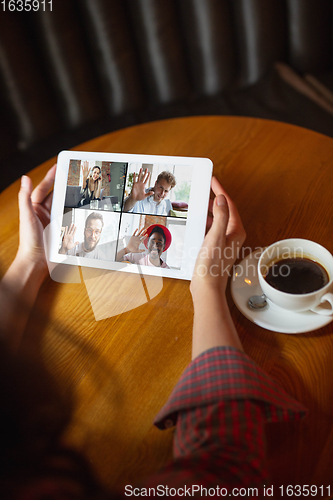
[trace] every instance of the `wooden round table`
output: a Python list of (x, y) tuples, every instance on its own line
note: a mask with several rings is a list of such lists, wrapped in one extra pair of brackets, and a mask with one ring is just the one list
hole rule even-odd
[[(60, 391), (70, 397), (72, 417), (63, 440), (85, 454), (99, 478), (108, 486), (132, 484), (156, 470), (171, 458), (173, 430), (160, 432), (152, 424), (154, 416), (164, 403), (190, 359), (193, 310), (188, 281), (163, 279), (163, 289), (154, 298), (133, 309), (122, 312), (100, 321), (95, 320), (84, 279), (79, 283), (61, 283), (48, 279), (41, 289), (22, 348), (42, 361)], [(247, 234), (246, 246), (250, 248), (263, 247), (283, 238), (296, 237), (315, 240), (333, 253), (333, 140), (312, 131), (281, 123), (257, 119), (213, 116), (166, 120), (133, 127), (102, 136), (78, 146), (75, 150), (209, 157), (214, 163), (214, 173), (238, 206)], [(235, 306), (228, 291), (233, 318), (246, 352), (286, 390), (309, 409), (309, 415), (301, 422), (267, 425), (267, 452), (275, 498), (279, 493), (279, 486), (312, 484), (327, 487), (332, 479), (333, 447), (333, 338), (332, 323), (317, 331), (295, 335), (277, 333), (261, 328), (244, 317)], [(18, 219), (17, 196), (19, 185), (18, 180), (1, 194), (0, 251), (2, 270), (6, 270), (14, 257), (18, 243)], [(48, 168), (55, 162), (54, 158), (29, 172), (34, 184), (41, 180)], [(118, 273), (110, 273), (109, 282), (117, 283)]]

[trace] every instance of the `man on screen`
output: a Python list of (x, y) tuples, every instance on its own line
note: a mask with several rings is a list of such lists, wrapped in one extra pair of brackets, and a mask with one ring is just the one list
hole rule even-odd
[[(169, 267), (161, 257), (162, 253), (169, 248), (172, 239), (170, 231), (164, 226), (158, 224), (154, 224), (145, 229), (140, 230), (136, 229), (130, 239), (128, 245), (117, 253), (116, 261), (126, 261), (135, 264), (165, 268), (169, 269)], [(144, 251), (139, 249), (140, 245), (143, 242), (148, 250)]]
[(176, 184), (175, 176), (170, 171), (164, 171), (159, 174), (153, 187), (146, 189), (146, 185), (149, 185), (150, 173), (147, 169), (143, 172), (141, 167), (138, 174), (133, 176), (133, 184), (131, 192), (128, 198), (125, 200), (124, 207), (124, 212), (130, 212), (146, 214), (162, 215), (166, 216), (170, 215), (170, 210), (172, 210), (172, 204), (166, 197)]
[(62, 241), (62, 245), (58, 253), (79, 257), (86, 257), (94, 259), (106, 260), (104, 253), (96, 246), (98, 245), (104, 224), (102, 215), (93, 211), (87, 218), (85, 222), (84, 236), (84, 240), (81, 244), (79, 241), (74, 242), (74, 238), (76, 230), (76, 226), (73, 224), (66, 226)]

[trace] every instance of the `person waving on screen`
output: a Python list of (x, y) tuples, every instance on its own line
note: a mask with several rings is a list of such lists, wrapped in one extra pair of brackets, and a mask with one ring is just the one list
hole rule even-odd
[(176, 180), (174, 175), (168, 171), (164, 171), (159, 174), (153, 187), (146, 189), (146, 186), (149, 182), (151, 175), (146, 168), (144, 172), (141, 167), (139, 173), (133, 177), (133, 184), (131, 192), (129, 196), (125, 201), (124, 206), (124, 211), (129, 212), (149, 214), (169, 216), (172, 209), (171, 201), (166, 197), (176, 185)]
[[(162, 253), (168, 249), (171, 244), (172, 237), (168, 228), (159, 224), (153, 224), (146, 229), (142, 229), (139, 231), (136, 229), (130, 239), (128, 245), (117, 253), (116, 261), (126, 261), (135, 264), (165, 268), (169, 269), (169, 267), (161, 257)], [(140, 246), (141, 242), (145, 244), (147, 250), (140, 250)]]
[(82, 184), (80, 192), (81, 196), (81, 199), (78, 206), (88, 205), (92, 200), (97, 200), (100, 198), (101, 188), (102, 182), (101, 171), (100, 167), (96, 165), (91, 169), (89, 169), (89, 164), (86, 160), (81, 167), (82, 173)]

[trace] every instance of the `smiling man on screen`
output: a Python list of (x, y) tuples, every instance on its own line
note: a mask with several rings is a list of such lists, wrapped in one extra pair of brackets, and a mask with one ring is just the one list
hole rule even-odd
[(81, 244), (79, 241), (74, 242), (74, 238), (76, 230), (76, 226), (73, 224), (66, 226), (62, 241), (62, 245), (58, 253), (79, 257), (86, 257), (94, 259), (106, 260), (104, 253), (96, 246), (98, 245), (104, 224), (102, 215), (93, 211), (87, 218), (85, 222), (84, 235), (84, 240)]
[(166, 198), (172, 188), (174, 188), (176, 184), (175, 176), (170, 171), (164, 171), (159, 174), (154, 185), (154, 187), (146, 189), (146, 184), (149, 184), (150, 174), (147, 169), (143, 172), (141, 167), (136, 179), (135, 173), (133, 179), (133, 184), (131, 192), (129, 196), (125, 201), (124, 206), (124, 211), (127, 212), (161, 215), (168, 216), (172, 207), (170, 200)]

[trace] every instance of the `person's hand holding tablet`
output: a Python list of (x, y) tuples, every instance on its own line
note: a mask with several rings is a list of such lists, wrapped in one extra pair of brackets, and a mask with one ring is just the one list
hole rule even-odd
[(218, 346), (232, 346), (242, 350), (243, 349), (229, 311), (225, 293), (228, 279), (232, 273), (232, 269), (246, 236), (244, 228), (236, 206), (214, 176), (211, 186), (215, 196), (214, 201), (210, 201), (210, 210), (214, 218), (209, 220), (211, 226), (205, 238), (197, 259), (190, 287), (194, 305), (194, 316), (192, 354), (192, 359), (208, 349)]

